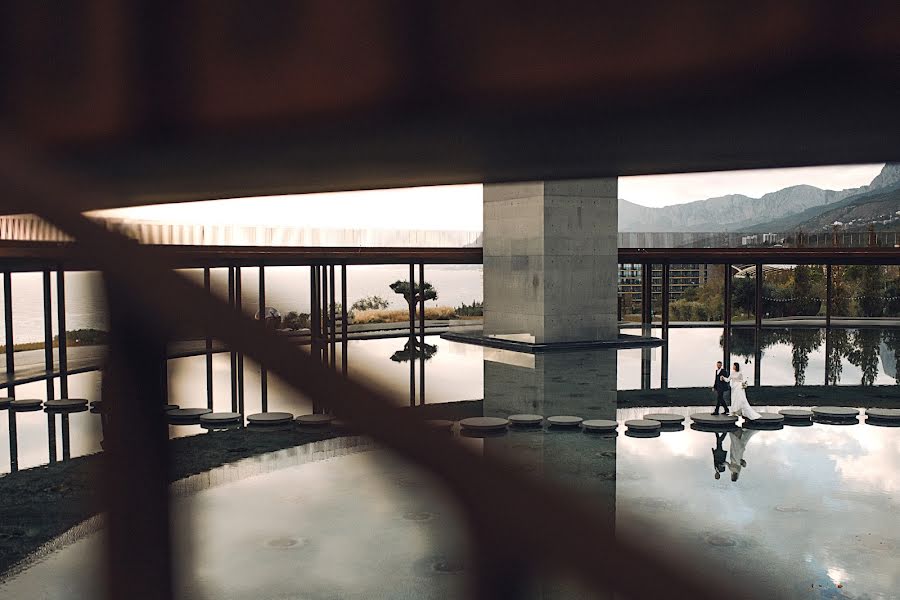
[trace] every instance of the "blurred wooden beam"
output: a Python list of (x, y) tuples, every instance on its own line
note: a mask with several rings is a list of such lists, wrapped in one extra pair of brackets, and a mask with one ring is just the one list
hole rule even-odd
[(114, 197), (77, 207), (83, 209), (166, 201), (434, 184), (507, 181), (898, 160), (900, 73), (896, 68), (900, 42), (892, 24), (900, 21), (900, 5), (893, 3), (758, 2), (744, 8), (697, 0), (680, 3), (525, 3), (329, 2), (217, 3), (195, 0), (164, 7), (148, 0), (132, 3), (97, 0), (72, 7), (47, 2), (7, 3), (0, 10), (2, 126), (60, 164), (104, 184)]

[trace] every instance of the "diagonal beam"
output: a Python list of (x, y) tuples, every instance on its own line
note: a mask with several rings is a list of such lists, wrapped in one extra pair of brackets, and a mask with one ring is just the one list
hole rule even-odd
[[(515, 471), (508, 462), (493, 456), (478, 456), (461, 445), (433, 434), (413, 412), (397, 410), (397, 400), (376, 386), (348, 379), (316, 363), (309, 355), (282, 339), (261, 330), (257, 323), (208, 294), (201, 287), (172, 271), (156, 250), (141, 247), (87, 219), (70, 206), (82, 206), (86, 196), (104, 195), (85, 182), (53, 172), (6, 146), (0, 144), (0, 204), (11, 197), (16, 203), (27, 202), (31, 210), (81, 242), (83, 250), (128, 297), (136, 314), (145, 314), (147, 330), (171, 331), (189, 323), (200, 326), (205, 334), (219, 339), (257, 361), (301, 393), (323, 402), (334, 412), (410, 462), (434, 474), (480, 528), (479, 535), (495, 541), (494, 552), (504, 552), (503, 560), (570, 571), (598, 592), (610, 585), (631, 598), (658, 598), (713, 599), (722, 597), (726, 588), (731, 598), (747, 597), (732, 580), (727, 588), (716, 576), (705, 572), (702, 580), (688, 576), (689, 566), (652, 550), (595, 518), (596, 511), (603, 511), (596, 503)], [(602, 555), (598, 555), (598, 540), (606, 541)], [(75, 199), (71, 205), (57, 199)]]

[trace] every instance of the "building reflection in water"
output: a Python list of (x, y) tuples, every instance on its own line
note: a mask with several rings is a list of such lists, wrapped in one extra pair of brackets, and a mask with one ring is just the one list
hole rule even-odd
[[(531, 413), (545, 416), (572, 415), (587, 419), (616, 420), (617, 394), (617, 353), (611, 349), (533, 354), (494, 349), (484, 349), (484, 415), (504, 417), (519, 413)], [(511, 428), (505, 436), (484, 438), (484, 454), (501, 454), (521, 470), (557, 483), (594, 500), (599, 518), (605, 519), (611, 531), (615, 529), (616, 477), (616, 436), (583, 432), (580, 427), (560, 428)], [(554, 577), (531, 581), (531, 589), (522, 590), (521, 598), (547, 598), (612, 597), (612, 591), (602, 597), (581, 589), (574, 583)]]

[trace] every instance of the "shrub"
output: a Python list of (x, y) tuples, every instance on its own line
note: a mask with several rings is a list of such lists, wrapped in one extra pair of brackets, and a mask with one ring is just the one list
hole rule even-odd
[(295, 311), (289, 311), (282, 320), (282, 323), (286, 329), (296, 330), (309, 327), (310, 315), (307, 313), (299, 313)]
[(388, 300), (377, 295), (375, 295), (359, 299), (354, 302), (350, 308), (354, 311), (379, 310), (388, 308), (390, 304)]
[[(373, 310), (357, 311), (354, 313), (353, 322), (362, 324), (369, 323), (397, 323), (409, 321), (409, 311), (400, 309), (383, 309), (381, 310)], [(425, 318), (431, 320), (448, 320), (458, 318), (454, 307), (442, 306), (428, 307), (425, 310)]]

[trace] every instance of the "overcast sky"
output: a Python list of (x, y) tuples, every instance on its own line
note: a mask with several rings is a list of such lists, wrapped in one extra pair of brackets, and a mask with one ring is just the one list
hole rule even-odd
[[(237, 199), (117, 209), (93, 213), (110, 216), (178, 223), (218, 223), (303, 226), (325, 228), (480, 230), (482, 226), (481, 185), (461, 185), (382, 190)], [(657, 207), (737, 193), (755, 197), (793, 185), (806, 184), (826, 189), (838, 190), (866, 185), (878, 174), (884, 164), (861, 165), (627, 177), (619, 178), (619, 197), (642, 205)]]

